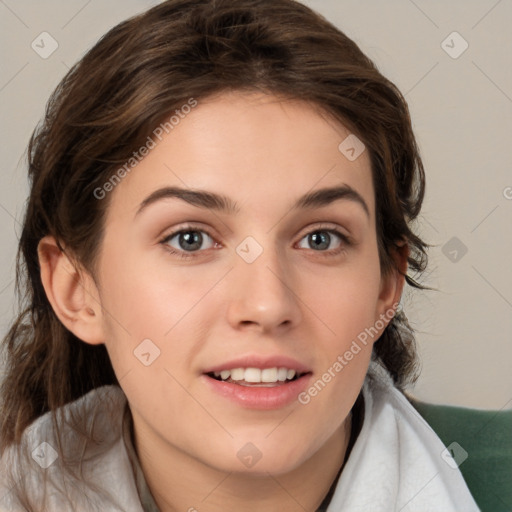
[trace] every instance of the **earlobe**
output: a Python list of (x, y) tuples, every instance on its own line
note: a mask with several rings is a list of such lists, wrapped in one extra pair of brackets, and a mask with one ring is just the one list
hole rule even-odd
[(85, 270), (79, 271), (65, 253), (59, 247), (54, 237), (46, 236), (38, 243), (38, 256), (42, 283), (49, 301), (56, 315), (65, 327), (83, 341), (92, 344), (100, 344), (104, 342), (104, 338), (101, 303), (97, 288), (91, 276)]

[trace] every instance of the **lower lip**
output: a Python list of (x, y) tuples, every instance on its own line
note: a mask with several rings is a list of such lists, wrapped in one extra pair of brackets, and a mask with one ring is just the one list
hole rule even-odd
[(220, 381), (203, 374), (202, 377), (207, 385), (215, 392), (243, 407), (254, 409), (267, 410), (282, 408), (298, 400), (298, 395), (306, 389), (312, 375), (308, 373), (293, 381), (271, 387), (246, 386)]

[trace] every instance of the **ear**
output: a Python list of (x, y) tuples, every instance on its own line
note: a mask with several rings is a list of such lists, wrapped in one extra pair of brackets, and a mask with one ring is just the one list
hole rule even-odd
[(94, 345), (104, 343), (104, 334), (102, 312), (99, 294), (93, 279), (86, 271), (77, 269), (65, 253), (61, 250), (54, 237), (46, 236), (38, 243), (38, 256), (42, 283), (49, 301), (56, 315), (65, 327), (83, 341)]
[(409, 247), (406, 242), (402, 242), (398, 247), (393, 250), (392, 256), (396, 265), (387, 274), (382, 276), (381, 281), (379, 297), (377, 305), (377, 317), (384, 315), (386, 319), (391, 320), (390, 312), (397, 309), (402, 294), (405, 281), (405, 277), (408, 267)]

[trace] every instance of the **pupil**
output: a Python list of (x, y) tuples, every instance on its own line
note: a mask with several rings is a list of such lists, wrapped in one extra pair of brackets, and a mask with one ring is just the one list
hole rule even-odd
[(310, 235), (310, 241), (311, 241), (314, 248), (326, 249), (329, 246), (330, 238), (329, 234), (325, 232), (317, 232)]
[(180, 246), (186, 250), (190, 250), (199, 249), (201, 245), (202, 241), (202, 237), (201, 233), (194, 231), (189, 231), (181, 234), (180, 239)]

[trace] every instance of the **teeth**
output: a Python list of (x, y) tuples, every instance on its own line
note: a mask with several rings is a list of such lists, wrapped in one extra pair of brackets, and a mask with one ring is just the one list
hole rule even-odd
[(246, 382), (255, 383), (262, 382), (261, 375), (261, 370), (256, 368), (247, 368), (245, 371), (244, 375), (244, 379)]
[(278, 371), (278, 380), (282, 382), (284, 382), (287, 378), (287, 374), (288, 370), (285, 368), (279, 368)]
[[(245, 373), (243, 368), (238, 368), (231, 370), (232, 371), (226, 370), (230, 373), (232, 380), (239, 381), (244, 380), (244, 373)], [(229, 378), (229, 377), (230, 376), (226, 377)]]
[(278, 368), (277, 367), (261, 369), (251, 367), (249, 368), (236, 368), (229, 370), (224, 370), (220, 372), (214, 372), (214, 376), (225, 381), (230, 379), (234, 381), (244, 381), (250, 383), (271, 383), (282, 382), (293, 379), (297, 374), (296, 370), (282, 367)]
[(269, 383), (272, 382), (277, 382), (278, 378), (278, 369), (276, 368), (266, 368), (268, 369), (263, 369), (261, 372), (261, 382), (265, 382)]

